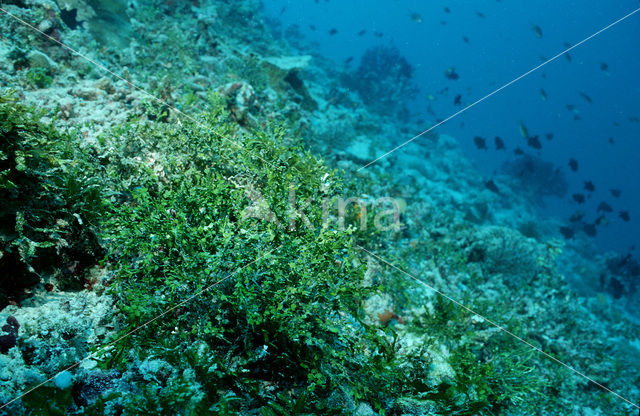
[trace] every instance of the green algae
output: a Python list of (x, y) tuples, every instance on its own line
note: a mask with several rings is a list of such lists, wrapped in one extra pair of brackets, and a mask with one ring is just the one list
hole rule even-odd
[(76, 146), (74, 138), (40, 121), (43, 114), (32, 108), (21, 105), (10, 95), (5, 95), (0, 98), (0, 197), (3, 202), (0, 211), (0, 268), (2, 272), (0, 291), (0, 307), (4, 307), (10, 299), (16, 300), (23, 296), (24, 290), (46, 278), (58, 277), (61, 286), (77, 285), (83, 269), (96, 262), (101, 255), (101, 248), (97, 237), (96, 221), (103, 208), (98, 184), (95, 179), (84, 175), (87, 160)]

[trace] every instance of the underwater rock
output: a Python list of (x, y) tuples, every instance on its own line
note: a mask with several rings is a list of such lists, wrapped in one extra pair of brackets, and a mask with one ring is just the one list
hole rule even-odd
[(306, 55), (302, 56), (274, 57), (264, 59), (265, 69), (270, 78), (273, 88), (282, 92), (291, 89), (300, 97), (303, 109), (310, 111), (314, 111), (318, 106), (317, 102), (312, 98), (300, 75), (303, 70), (308, 66), (311, 60), (311, 56)]
[(123, 47), (129, 44), (130, 22), (127, 13), (127, 0), (57, 0), (65, 22), (73, 30), (73, 26), (82, 24), (93, 36), (100, 43)]
[(245, 82), (232, 82), (225, 85), (217, 90), (221, 95), (227, 98), (227, 104), (230, 110), (238, 122), (242, 124), (248, 121), (251, 117), (250, 113), (257, 111), (259, 104), (254, 88), (249, 84)]
[(70, 372), (68, 371), (63, 371), (54, 378), (54, 383), (57, 388), (62, 389), (66, 389), (72, 386), (72, 376)]
[(20, 326), (16, 318), (12, 316), (8, 316), (6, 320), (6, 324), (2, 328), (2, 332), (7, 333), (0, 336), (0, 353), (5, 354), (12, 348), (16, 346), (17, 342), (18, 331)]
[(363, 137), (359, 136), (345, 150), (347, 157), (359, 163), (365, 163), (371, 160), (370, 149), (370, 142)]
[(49, 73), (58, 71), (59, 67), (49, 56), (42, 52), (36, 49), (34, 49), (27, 54), (27, 58), (31, 67), (37, 67), (42, 68), (49, 72)]
[(294, 70), (303, 70), (307, 68), (312, 58), (310, 55), (304, 55), (302, 56), (293, 56), (275, 57), (265, 58), (265, 62), (266, 62), (284, 71), (288, 72)]

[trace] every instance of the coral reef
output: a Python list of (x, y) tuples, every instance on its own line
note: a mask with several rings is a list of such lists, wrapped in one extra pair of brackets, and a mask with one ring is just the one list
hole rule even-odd
[[(414, 93), (411, 68), (392, 46), (370, 49), (351, 74), (318, 54), (293, 28), (267, 28), (258, 0), (120, 1), (39, 0), (7, 3), (6, 9), (118, 74), (116, 78), (2, 14), (3, 36), (0, 40), (0, 198), (0, 308), (0, 403), (10, 403), (0, 414), (312, 414), (405, 415), (624, 414), (627, 405), (430, 289), (437, 289), (615, 391), (635, 398), (640, 374), (637, 310), (638, 264), (626, 256), (599, 253), (582, 235), (560, 244), (556, 222), (539, 219), (523, 187), (538, 195), (563, 195), (567, 189), (563, 172), (533, 157), (520, 158), (504, 168), (508, 174), (493, 179), (500, 192), (492, 192), (451, 136), (431, 133), (359, 173), (358, 168), (424, 125), (408, 118), (405, 106)], [(370, 227), (383, 204), (378, 197), (396, 198), (401, 226), (381, 231)], [(346, 209), (343, 224), (317, 200), (334, 208), (340, 197), (359, 196), (368, 210)], [(365, 246), (416, 278), (411, 279), (356, 248)], [(49, 377), (54, 379), (18, 400), (12, 400)]]
[(379, 46), (366, 50), (362, 57), (358, 69), (353, 73), (344, 74), (343, 80), (347, 86), (355, 89), (369, 107), (381, 113), (401, 115), (406, 121), (407, 101), (414, 97), (417, 91), (412, 81), (413, 69), (404, 57), (399, 54), (397, 48), (390, 46)]

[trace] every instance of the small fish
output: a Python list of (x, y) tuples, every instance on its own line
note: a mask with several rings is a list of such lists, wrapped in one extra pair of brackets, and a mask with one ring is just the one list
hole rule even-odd
[(475, 136), (474, 138), (474, 142), (477, 148), (483, 150), (488, 150), (486, 144), (486, 140), (483, 138), (479, 136)]
[(603, 214), (604, 215), (600, 215), (594, 222), (595, 225), (600, 226), (604, 226), (608, 225), (608, 221), (605, 215)]
[(564, 54), (564, 55), (568, 62), (572, 62), (572, 60), (571, 56), (568, 52)]
[(583, 92), (579, 92), (579, 93), (585, 100), (586, 101), (590, 104), (594, 103), (593, 102), (590, 96)]
[(604, 212), (608, 213), (613, 212), (613, 211), (612, 207), (607, 203), (608, 202), (602, 201), (597, 208), (597, 212)]
[(413, 21), (420, 24), (423, 22), (422, 18), (419, 13), (414, 12), (410, 14), (412, 21)]
[(547, 95), (546, 91), (542, 88), (540, 90), (540, 94), (543, 101), (547, 101)]
[(585, 197), (583, 194), (577, 193), (572, 195), (573, 200), (579, 204), (583, 204), (585, 201)]
[(614, 145), (614, 139), (613, 137), (609, 137), (608, 140), (608, 142), (612, 145)]
[(338, 32), (338, 30), (334, 28), (333, 28), (329, 31), (329, 35), (333, 36), (337, 34)]
[(286, 6), (283, 6), (281, 9), (281, 10), (279, 14), (281, 16), (285, 13), (286, 9)]
[(537, 25), (533, 25), (532, 28), (531, 28), (534, 34), (537, 38), (542, 38), (543, 36), (542, 29)]
[(445, 72), (445, 77), (451, 80), (455, 80), (459, 79), (459, 76), (455, 70), (455, 68), (453, 67), (449, 67)]
[(547, 140), (552, 140), (554, 138), (554, 134), (550, 132), (545, 135), (545, 136)]
[(497, 186), (493, 180), (489, 180), (485, 182), (485, 187), (491, 191), (495, 193), (500, 194), (499, 188)]
[(496, 150), (503, 150), (507, 149), (505, 147), (504, 141), (498, 136), (496, 136), (495, 139), (494, 138)]
[(461, 96), (462, 98), (461, 94), (458, 94), (454, 99), (454, 105), (460, 105), (461, 103)]
[(572, 111), (576, 110), (576, 106), (572, 104), (566, 104), (565, 106), (567, 110)]
[(608, 64), (605, 62), (601, 62), (600, 67), (601, 70), (605, 72), (608, 72)]
[(582, 120), (581, 114), (577, 113), (575, 115), (574, 113), (573, 120), (577, 121)]
[(349, 65), (353, 60), (354, 58), (355, 57), (352, 56), (348, 57), (345, 61), (345, 65)]
[(579, 222), (584, 218), (585, 214), (585, 213), (581, 211), (578, 211), (573, 214), (572, 215), (569, 220), (573, 223)]
[(426, 96), (427, 100), (432, 101), (433, 101), (437, 98), (432, 94), (427, 94)]
[(628, 212), (629, 211), (620, 211), (619, 214), (619, 216), (623, 221), (628, 222), (630, 221), (630, 216)]
[(484, 18), (485, 17), (484, 13), (477, 11), (476, 10), (476, 15), (481, 18)]
[(312, 24), (309, 25), (310, 30), (315, 31), (317, 30), (316, 26)]
[(595, 237), (597, 233), (596, 226), (595, 228), (595, 224), (586, 224), (583, 226), (583, 230), (585, 233), (586, 234), (591, 237)]
[(523, 138), (528, 139), (529, 137), (529, 133), (527, 127), (521, 122), (519, 122), (519, 127), (520, 133)]
[(469, 38), (465, 35), (464, 37), (463, 35), (463, 40), (465, 43), (470, 44), (470, 42)]
[(518, 147), (513, 151), (515, 155), (523, 155), (524, 153), (524, 151), (520, 148)]
[(610, 189), (610, 193), (611, 193), (613, 197), (618, 198), (621, 196), (621, 190), (617, 189)]
[(384, 36), (384, 34), (382, 32), (376, 31), (374, 32), (374, 36), (375, 36), (380, 38)]
[(571, 169), (573, 172), (577, 172), (579, 165), (578, 166), (578, 161), (572, 158), (571, 157), (568, 164)]
[(630, 122), (634, 122), (635, 123), (640, 122), (640, 118), (636, 116), (630, 116), (632, 117), (628, 117), (628, 119)]
[(446, 13), (450, 13), (450, 8), (448, 7), (444, 7), (444, 12)]
[(584, 185), (584, 189), (590, 192), (594, 192), (595, 190), (595, 185), (591, 182), (593, 181), (587, 180), (589, 181), (585, 181)]
[(562, 234), (565, 239), (569, 239), (573, 237), (574, 236), (574, 232), (572, 228), (564, 226), (563, 226), (559, 228), (560, 233)]
[(534, 136), (527, 138), (527, 144), (531, 147), (535, 149), (540, 150), (542, 147), (542, 145), (537, 135), (535, 136)]
[(359, 35), (360, 37), (366, 34), (367, 31), (364, 28), (362, 31), (361, 29), (358, 33), (358, 37)]

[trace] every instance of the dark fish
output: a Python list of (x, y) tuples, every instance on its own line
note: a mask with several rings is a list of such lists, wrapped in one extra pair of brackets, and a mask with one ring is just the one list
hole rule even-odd
[(605, 226), (609, 223), (608, 222), (605, 215), (603, 214), (604, 215), (600, 215), (594, 222), (595, 225), (600, 226)]
[(532, 30), (534, 34), (537, 38), (542, 38), (543, 36), (542, 30), (539, 26), (535, 25), (533, 25), (532, 28)]
[(576, 109), (575, 105), (571, 104), (566, 104), (566, 109), (570, 111), (574, 111)]
[(613, 197), (618, 198), (621, 196), (621, 190), (617, 189), (610, 189), (610, 193), (611, 193)]
[(280, 14), (278, 15), (282, 16), (285, 12), (286, 10), (286, 6), (283, 6), (281, 9)]
[(584, 185), (584, 189), (590, 192), (593, 192), (595, 189), (595, 187), (591, 180), (587, 180), (589, 181), (585, 181)]
[(640, 118), (637, 116), (630, 116), (632, 117), (628, 117), (628, 119), (630, 122), (634, 122), (635, 123), (640, 122)]
[(477, 11), (476, 10), (476, 15), (481, 18), (484, 18), (485, 17), (484, 13)]
[(445, 13), (450, 13), (450, 9), (449, 7), (445, 7), (444, 10)]
[(384, 36), (384, 34), (382, 32), (376, 31), (374, 32), (374, 36), (375, 36), (380, 38)]
[(586, 224), (583, 226), (583, 230), (585, 233), (586, 234), (591, 237), (595, 237), (597, 233), (596, 227), (595, 224)]
[(620, 211), (619, 214), (619, 216), (623, 221), (628, 222), (630, 221), (630, 216), (628, 212), (629, 211)]
[(578, 211), (573, 214), (572, 215), (569, 220), (571, 221), (569, 222), (575, 223), (580, 221), (584, 218), (585, 214), (585, 213), (581, 211)]
[(612, 207), (606, 202), (605, 201), (601, 202), (597, 208), (597, 212), (604, 212), (608, 213), (613, 212), (613, 211)]
[(460, 105), (461, 103), (461, 96), (462, 98), (461, 94), (458, 94), (454, 99), (454, 105)]
[(569, 166), (573, 172), (577, 172), (578, 168), (578, 161), (572, 158), (569, 161)]
[(316, 31), (317, 27), (316, 29), (316, 26), (311, 24), (312, 25), (309, 25), (310, 30), (315, 31)]
[(609, 137), (608, 140), (608, 141), (612, 146), (614, 143), (614, 139), (613, 137)]
[(413, 21), (417, 23), (422, 23), (423, 21), (421, 16), (420, 15), (420, 14), (414, 12), (413, 14), (412, 12), (410, 16)]
[(567, 60), (567, 61), (571, 62), (572, 60), (571, 55), (569, 53), (565, 53), (564, 55)]
[(559, 228), (560, 233), (562, 234), (565, 239), (569, 239), (573, 237), (574, 236), (574, 232), (572, 228), (564, 226), (563, 226)]
[(577, 193), (572, 195), (573, 200), (579, 204), (583, 204), (585, 201), (585, 197), (584, 195), (580, 193)]
[(329, 32), (330, 35), (332, 36), (337, 34), (338, 32), (338, 30), (334, 28), (332, 28)]
[(459, 79), (459, 75), (456, 73), (455, 68), (451, 67), (445, 71), (445, 77), (451, 80), (455, 80)]
[(496, 150), (503, 150), (507, 149), (505, 147), (504, 141), (498, 136), (496, 136), (495, 139), (494, 138)]
[(601, 70), (607, 72), (608, 70), (608, 64), (605, 62), (601, 62), (600, 67)]
[(485, 182), (485, 187), (491, 191), (498, 194), (500, 193), (498, 188), (494, 182), (493, 180), (489, 180)]
[(542, 147), (542, 145), (537, 135), (535, 136), (529, 137), (527, 140), (527, 144), (531, 147), (535, 149), (540, 150)]
[(541, 97), (543, 101), (547, 101), (547, 95), (546, 91), (542, 88), (540, 90)]
[(550, 132), (551, 133), (547, 133), (545, 136), (547, 140), (552, 140), (554, 138), (554, 134)]
[(487, 150), (486, 141), (485, 139), (479, 136), (475, 136), (474, 138), (474, 142), (476, 146), (478, 149)]
[(523, 155), (524, 153), (524, 152), (521, 148), (517, 147), (519, 148), (514, 149), (514, 154), (517, 155)]
[(345, 61), (345, 64), (348, 65), (353, 61), (354, 57), (352, 56), (348, 57)]
[(579, 93), (588, 103), (592, 104), (593, 101), (592, 100), (590, 96), (583, 92), (579, 92)]
[(366, 34), (366, 30), (364, 29), (358, 32), (358, 36), (362, 36)]
[(578, 114), (574, 114), (573, 119), (573, 120), (578, 121), (582, 119), (582, 117)]
[(468, 44), (470, 43), (470, 41), (468, 37), (467, 36), (463, 36), (463, 41)]

